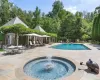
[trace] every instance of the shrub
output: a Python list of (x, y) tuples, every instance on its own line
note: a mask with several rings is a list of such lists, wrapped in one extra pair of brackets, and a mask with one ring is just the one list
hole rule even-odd
[(86, 34), (85, 33), (82, 37), (82, 40), (87, 40), (91, 37), (89, 36)]

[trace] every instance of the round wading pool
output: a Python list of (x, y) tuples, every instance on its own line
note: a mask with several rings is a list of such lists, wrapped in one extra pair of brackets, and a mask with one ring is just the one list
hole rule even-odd
[(70, 75), (75, 71), (76, 67), (72, 62), (64, 58), (58, 57), (47, 58), (45, 57), (39, 57), (41, 58), (37, 58), (28, 62), (24, 67), (24, 71), (27, 75), (33, 77), (31, 78), (36, 78), (40, 80), (56, 80), (65, 76), (66, 76), (66, 77)]

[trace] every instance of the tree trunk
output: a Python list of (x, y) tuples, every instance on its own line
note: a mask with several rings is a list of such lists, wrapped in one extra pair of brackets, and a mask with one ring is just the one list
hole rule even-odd
[(16, 46), (18, 46), (19, 41), (19, 37), (17, 32), (16, 37)]

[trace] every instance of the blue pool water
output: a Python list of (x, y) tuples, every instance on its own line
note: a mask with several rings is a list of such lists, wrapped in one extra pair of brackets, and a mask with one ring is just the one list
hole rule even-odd
[(33, 77), (34, 78), (38, 78), (40, 80), (58, 80), (58, 78), (60, 78), (64, 76), (68, 76), (72, 74), (75, 70), (75, 65), (73, 63), (66, 59), (54, 58), (52, 59), (51, 63), (54, 65), (52, 69), (51, 70), (47, 70), (45, 65), (49, 62), (48, 61), (45, 57), (44, 59), (40, 59), (34, 60), (25, 65), (24, 70), (25, 73), (29, 76)]
[(65, 50), (91, 50), (89, 48), (82, 44), (60, 44), (58, 45), (52, 46), (52, 48)]

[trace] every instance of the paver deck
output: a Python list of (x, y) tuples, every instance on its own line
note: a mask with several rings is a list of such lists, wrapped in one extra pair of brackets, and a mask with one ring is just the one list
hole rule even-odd
[[(45, 56), (49, 54), (51, 54), (53, 56), (57, 55), (60, 56), (66, 56), (78, 62), (78, 63), (82, 62), (86, 63), (86, 61), (90, 58), (94, 61), (98, 63), (100, 67), (100, 50), (98, 50), (90, 45), (88, 44), (84, 44), (86, 45), (93, 50), (62, 50), (50, 48), (48, 48), (52, 45), (48, 45), (43, 47), (39, 47), (28, 50), (27, 49), (24, 53), (20, 54), (13, 55), (3, 56), (0, 57), (0, 80), (19, 80), (15, 71), (16, 71), (17, 68), (21, 67), (24, 61), (27, 60), (31, 59), (38, 56), (38, 55), (41, 56)], [(83, 70), (84, 74), (81, 78), (80, 80), (100, 80), (100, 74), (96, 75), (85, 71)], [(84, 66), (83, 68), (84, 69), (88, 68)], [(24, 80), (28, 80), (27, 78), (25, 79), (21, 79)], [(52, 44), (55, 45), (57, 44)], [(81, 68), (80, 66), (79, 68)], [(21, 78), (21, 75), (20, 76)]]

